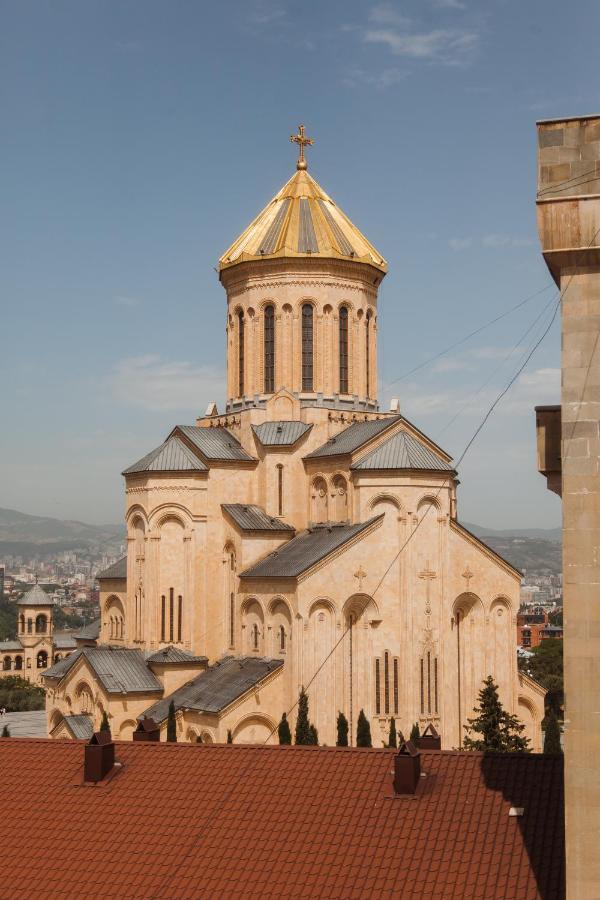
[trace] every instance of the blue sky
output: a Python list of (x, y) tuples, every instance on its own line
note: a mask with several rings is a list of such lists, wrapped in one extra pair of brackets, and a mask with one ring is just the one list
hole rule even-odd
[[(102, 522), (119, 520), (123, 507), (121, 469), (161, 442), (174, 423), (192, 422), (212, 398), (223, 404), (225, 298), (213, 268), (220, 254), (294, 171), (295, 153), (287, 138), (301, 120), (317, 142), (310, 152), (310, 171), (390, 262), (380, 297), (380, 398), (400, 397), (402, 412), (457, 457), (545, 319), (530, 327), (555, 293), (539, 252), (535, 225), (536, 119), (597, 112), (597, 88), (592, 66), (597, 54), (598, 6), (591, 0), (570, 5), (551, 0), (426, 0), (398, 3), (162, 0), (22, 0), (1, 3), (0, 87), (3, 158), (0, 285), (3, 319), (0, 505), (38, 514)], [(461, 464), (460, 518), (495, 527), (556, 526), (560, 520), (560, 501), (548, 492), (535, 467), (534, 405), (559, 400), (559, 329), (556, 325)], [(531, 294), (549, 287), (518, 310), (440, 359), (397, 382), (411, 369)]]

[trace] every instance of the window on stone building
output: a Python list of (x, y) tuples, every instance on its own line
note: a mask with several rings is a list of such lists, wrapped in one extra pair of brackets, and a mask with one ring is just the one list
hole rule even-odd
[(384, 654), (384, 706), (385, 714), (388, 715), (390, 711), (390, 698), (389, 667), (389, 655), (387, 651)]
[(238, 315), (238, 396), (243, 398), (245, 389), (244, 380), (244, 369), (245, 361), (244, 357), (245, 353), (244, 342), (245, 335), (244, 334), (244, 313), (240, 310), (237, 315)]
[(5, 656), (3, 660), (3, 670), (6, 671), (11, 670), (12, 666), (12, 660), (10, 656)]
[(339, 310), (339, 392), (343, 394), (348, 394), (348, 308), (344, 306)]
[(279, 647), (281, 652), (285, 652), (286, 646), (286, 636), (285, 629), (282, 624), (279, 629)]
[(25, 620), (23, 615), (21, 614), (19, 618), (19, 631), (23, 633), (24, 633), (25, 629)]
[(230, 594), (230, 647), (233, 647), (235, 642), (235, 613), (234, 594), (232, 591)]
[(170, 587), (169, 592), (169, 641), (173, 643), (174, 637), (174, 589)]
[(381, 712), (381, 695), (380, 672), (380, 659), (376, 657), (375, 664), (375, 710), (378, 716)]
[(365, 325), (365, 358), (366, 380), (366, 397), (368, 398), (371, 392), (370, 375), (370, 341), (371, 319), (371, 312), (369, 311), (366, 316)]
[(264, 389), (265, 393), (272, 393), (274, 390), (275, 374), (275, 315), (273, 305), (267, 305), (264, 311)]
[(45, 615), (40, 614), (36, 617), (35, 624), (35, 633), (45, 633), (47, 629), (47, 619)]
[(252, 645), (254, 650), (258, 650), (259, 644), (259, 629), (256, 623), (252, 627)]
[(283, 467), (282, 463), (277, 465), (278, 483), (278, 515), (281, 516), (283, 515)]
[(438, 714), (438, 658), (433, 656), (429, 649), (424, 656), (420, 658), (420, 706), (422, 715)]
[(393, 692), (394, 714), (398, 715), (399, 709), (399, 696), (398, 659), (394, 657), (393, 664)]
[(15, 661), (15, 666), (14, 666), (16, 670), (22, 670), (23, 668), (23, 658), (20, 656), (16, 656)]
[(37, 653), (37, 668), (47, 668), (48, 655), (46, 651), (42, 650)]
[(166, 599), (165, 595), (161, 595), (161, 641), (165, 642), (166, 626)]
[(178, 611), (177, 626), (178, 642), (182, 642), (182, 626), (183, 604), (182, 595), (178, 595)]
[(27, 633), (31, 634), (32, 633), (33, 625), (33, 621), (31, 618), (27, 618)]
[(302, 391), (313, 391), (313, 309), (312, 304), (307, 303), (302, 306)]

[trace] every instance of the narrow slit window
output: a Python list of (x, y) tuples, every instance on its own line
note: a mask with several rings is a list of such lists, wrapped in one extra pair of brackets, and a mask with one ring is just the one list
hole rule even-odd
[(398, 715), (399, 709), (399, 696), (398, 663), (398, 659), (394, 657), (393, 664), (393, 686), (394, 708), (394, 713)]
[(162, 595), (161, 600), (161, 641), (165, 642), (166, 626), (166, 600), (165, 595)]
[(264, 389), (265, 393), (271, 393), (274, 391), (275, 361), (275, 324), (274, 307), (268, 304), (264, 311)]
[(238, 313), (238, 396), (243, 398), (244, 394), (244, 323), (244, 315), (241, 309)]
[(365, 330), (366, 334), (365, 339), (365, 356), (366, 378), (366, 397), (369, 398), (371, 390), (370, 379), (370, 333), (371, 313), (369, 312), (366, 317), (366, 326)]
[(283, 625), (281, 625), (280, 628), (280, 651), (284, 652), (286, 648), (286, 638), (285, 629)]
[(302, 391), (313, 391), (313, 309), (312, 305), (307, 303), (302, 306)]
[(434, 659), (434, 709), (437, 716), (438, 713), (438, 660), (436, 656)]
[(384, 706), (385, 714), (388, 715), (390, 710), (389, 707), (390, 694), (389, 687), (389, 655), (387, 650), (384, 655)]
[(183, 606), (182, 595), (178, 595), (178, 607), (177, 628), (178, 642), (182, 642), (182, 624)]
[(234, 601), (234, 594), (232, 591), (230, 594), (230, 646), (233, 647), (234, 645), (234, 632), (235, 624)]
[(283, 515), (283, 465), (279, 463), (277, 467), (278, 477), (278, 515), (281, 516)]
[(380, 660), (377, 658), (375, 661), (375, 700), (376, 714), (380, 715), (381, 711), (381, 702), (380, 679)]
[(170, 587), (169, 598), (169, 639), (172, 643), (174, 639), (174, 589)]
[(428, 714), (431, 714), (431, 655), (428, 650), (427, 657), (427, 708)]
[(341, 394), (348, 394), (348, 307), (341, 307), (339, 315), (339, 388)]
[(420, 660), (420, 707), (421, 713), (423, 716), (425, 710), (424, 697), (424, 661), (422, 657)]

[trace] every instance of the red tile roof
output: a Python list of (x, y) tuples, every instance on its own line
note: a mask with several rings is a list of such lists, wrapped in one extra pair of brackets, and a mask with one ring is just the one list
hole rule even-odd
[[(564, 897), (564, 856), (562, 758), (536, 755), (501, 757), (467, 753), (424, 751), (421, 756), (422, 777), (414, 797), (395, 797), (392, 785), (394, 750), (118, 742), (115, 753), (123, 768), (97, 786), (82, 785), (84, 743), (5, 738), (0, 741), (0, 843), (3, 860), (0, 875), (1, 895), (14, 897), (47, 896), (176, 898), (183, 897), (308, 897), (530, 898)], [(524, 807), (523, 817), (509, 817), (510, 807)]]

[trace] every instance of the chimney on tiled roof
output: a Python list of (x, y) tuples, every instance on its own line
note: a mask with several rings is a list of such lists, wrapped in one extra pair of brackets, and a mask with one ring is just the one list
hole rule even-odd
[(133, 741), (157, 742), (160, 741), (160, 726), (151, 718), (144, 718), (139, 721), (137, 726), (133, 733)]
[(96, 783), (103, 780), (109, 772), (113, 769), (115, 762), (115, 746), (110, 733), (105, 731), (100, 731), (93, 734), (89, 742), (85, 747), (84, 762), (84, 781)]
[(426, 728), (423, 733), (418, 739), (416, 743), (420, 750), (441, 750), (441, 738), (434, 726), (430, 723)]
[(395, 793), (401, 795), (414, 794), (420, 778), (420, 750), (410, 741), (405, 741), (401, 745), (394, 759), (395, 768), (394, 773), (394, 789)]

